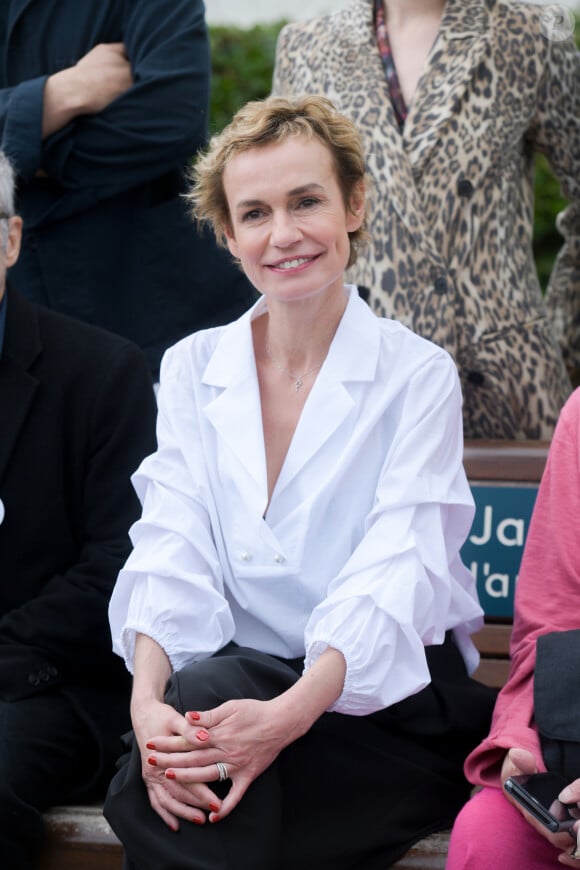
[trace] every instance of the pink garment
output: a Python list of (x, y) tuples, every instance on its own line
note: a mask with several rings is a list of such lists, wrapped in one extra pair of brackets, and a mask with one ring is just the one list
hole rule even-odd
[(475, 784), (499, 786), (501, 765), (507, 749), (514, 747), (526, 748), (534, 754), (539, 770), (545, 770), (538, 735), (533, 722), (533, 679), (537, 636), (554, 631), (580, 628), (580, 387), (571, 396), (562, 410), (552, 441), (528, 533), (516, 588), (514, 626), (511, 645), (511, 666), (508, 680), (497, 699), (489, 736), (467, 757), (465, 771), (468, 780)]
[(458, 815), (452, 832), (446, 866), (446, 870), (483, 870), (511, 868), (515, 870), (544, 870), (561, 866), (556, 857), (563, 851), (554, 846), (528, 823), (520, 812), (508, 800), (499, 788), (484, 788), (467, 803)]

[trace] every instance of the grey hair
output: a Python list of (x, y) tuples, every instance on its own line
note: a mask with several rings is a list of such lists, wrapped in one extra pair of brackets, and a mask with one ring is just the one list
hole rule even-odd
[(4, 251), (6, 250), (8, 239), (8, 218), (14, 216), (15, 200), (15, 173), (12, 165), (10, 161), (2, 151), (0, 151), (0, 216), (0, 242)]

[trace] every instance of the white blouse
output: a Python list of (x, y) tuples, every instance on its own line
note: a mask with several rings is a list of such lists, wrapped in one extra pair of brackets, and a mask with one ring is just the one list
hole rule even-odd
[(418, 691), (430, 682), (423, 646), (442, 643), (447, 629), (452, 629), (470, 672), (479, 660), (469, 635), (483, 624), (474, 579), (459, 558), (475, 509), (462, 464), (461, 392), (454, 363), (445, 351), (393, 321), (376, 317), (350, 286), (348, 303), (326, 359), (308, 397), (267, 509), (266, 465), (260, 401), (250, 322), (267, 308), (263, 298), (235, 323), (195, 333), (168, 350), (162, 363), (159, 397), (158, 448), (132, 476), (143, 507), (142, 517), (130, 530), (134, 549), (118, 578), (109, 609), (115, 651), (132, 667), (136, 632), (150, 636), (165, 650), (175, 670), (212, 654), (230, 641), (289, 659), (304, 655), (306, 669), (329, 645), (343, 652), (348, 668), (343, 692), (332, 710), (364, 716)]

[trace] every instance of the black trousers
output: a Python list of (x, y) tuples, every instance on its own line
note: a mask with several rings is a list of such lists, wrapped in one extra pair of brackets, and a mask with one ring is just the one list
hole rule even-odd
[(96, 738), (71, 701), (60, 691), (49, 691), (31, 697), (13, 701), (0, 701), (0, 865), (3, 870), (30, 870), (35, 864), (35, 858), (42, 844), (44, 829), (42, 811), (52, 805), (95, 798), (99, 793), (99, 777), (103, 769), (102, 756)]
[[(467, 676), (462, 658), (450, 636), (444, 645), (427, 649), (432, 683), (420, 693), (367, 718), (325, 713), (302, 738), (290, 745), (252, 785), (232, 815), (212, 826), (181, 822), (179, 833), (172, 832), (151, 808), (141, 776), (141, 761), (136, 743), (120, 763), (120, 769), (111, 784), (105, 805), (106, 817), (124, 845), (126, 868), (145, 870), (347, 870), (382, 870), (402, 855), (416, 841), (431, 832), (449, 827), (470, 792), (461, 770), (465, 756), (488, 731), (495, 693)], [(267, 699), (278, 695), (297, 681), (303, 661), (288, 662), (231, 644), (214, 657), (187, 667), (170, 678), (165, 699), (178, 710), (209, 709), (231, 698)]]

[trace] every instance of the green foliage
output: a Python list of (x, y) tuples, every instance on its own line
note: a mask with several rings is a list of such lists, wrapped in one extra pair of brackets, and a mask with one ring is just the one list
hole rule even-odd
[[(559, 185), (552, 172), (544, 156), (539, 156), (536, 163), (535, 184), (534, 254), (541, 285), (545, 291), (550, 276), (555, 258), (563, 242), (563, 238), (556, 229), (555, 222), (558, 213), (566, 207), (566, 202), (561, 195)], [(575, 40), (580, 49), (580, 17), (576, 15)]]
[(215, 26), (210, 28), (210, 40), (212, 59), (212, 70), (210, 116), (210, 133), (218, 132), (230, 121), (233, 114), (245, 103), (250, 100), (263, 98), (270, 93), (275, 56), (276, 42), (279, 31), (285, 22), (281, 21), (273, 24), (260, 25), (244, 30), (235, 27)]
[[(212, 57), (212, 73), (210, 115), (210, 133), (218, 132), (228, 123), (235, 112), (248, 100), (264, 98), (270, 93), (277, 37), (284, 21), (255, 26), (247, 30), (231, 26), (214, 26), (209, 28)], [(559, 186), (544, 158), (539, 156), (536, 169), (535, 188), (536, 203), (534, 233), (534, 251), (542, 288), (546, 288), (555, 257), (563, 241), (555, 226), (556, 215), (566, 206), (559, 190)], [(577, 18), (576, 41), (580, 48), (580, 19)]]
[(558, 213), (566, 207), (566, 201), (561, 195), (559, 185), (543, 155), (539, 155), (536, 162), (535, 179), (534, 247), (534, 254), (541, 286), (545, 291), (553, 266), (555, 257), (563, 242), (563, 238), (556, 228), (555, 222)]

